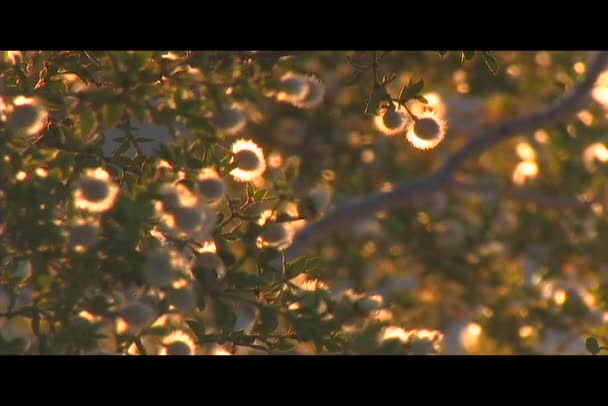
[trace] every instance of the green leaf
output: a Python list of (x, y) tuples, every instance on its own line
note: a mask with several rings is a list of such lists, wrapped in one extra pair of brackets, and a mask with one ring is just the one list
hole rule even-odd
[(80, 134), (82, 139), (88, 139), (94, 130), (97, 124), (95, 116), (91, 110), (87, 109), (80, 114)]
[(414, 98), (422, 103), (427, 104), (429, 103), (427, 99), (423, 96), (422, 95), (418, 95), (414, 97)]
[(274, 332), (278, 328), (279, 320), (279, 309), (274, 306), (264, 306), (260, 308), (260, 314), (259, 318), (260, 322), (258, 329), (260, 333), (265, 334), (270, 334)]
[(424, 87), (424, 80), (420, 80), (408, 86), (405, 90), (402, 95), (401, 101), (404, 102), (417, 97)]
[(226, 302), (219, 300), (213, 301), (213, 309), (214, 321), (217, 327), (224, 332), (228, 332), (232, 331), (237, 320), (237, 317), (232, 306)]
[(246, 189), (247, 195), (247, 196), (252, 197), (255, 193), (256, 192), (255, 187), (252, 183), (247, 183)]
[(467, 61), (473, 59), (475, 55), (475, 51), (462, 51), (462, 57), (461, 62)]
[(269, 265), (266, 265), (262, 267), (261, 279), (263, 284), (267, 286), (270, 286), (280, 281), (281, 279), (281, 271)]
[(301, 257), (287, 265), (286, 275), (289, 280), (300, 274), (308, 270), (315, 269), (318, 265), (320, 261), (319, 258)]
[(266, 189), (260, 189), (253, 194), (253, 198), (255, 201), (259, 201), (265, 198), (268, 192)]
[(495, 75), (498, 73), (499, 68), (499, 64), (495, 56), (488, 52), (484, 52), (483, 57), (484, 57), (484, 61), (486, 65), (492, 74)]
[(109, 127), (113, 127), (118, 124), (123, 116), (126, 109), (126, 105), (121, 103), (113, 103), (104, 106), (103, 115), (105, 125)]

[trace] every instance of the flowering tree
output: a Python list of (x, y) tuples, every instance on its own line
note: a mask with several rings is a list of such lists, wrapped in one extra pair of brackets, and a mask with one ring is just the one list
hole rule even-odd
[(604, 215), (606, 109), (608, 105), (607, 52), (293, 52), (273, 51), (197, 52), (7, 51), (0, 58), (0, 350), (10, 354), (340, 354), (539, 353), (582, 352), (601, 353), (608, 305), (605, 300), (608, 259), (601, 243), (608, 231)]

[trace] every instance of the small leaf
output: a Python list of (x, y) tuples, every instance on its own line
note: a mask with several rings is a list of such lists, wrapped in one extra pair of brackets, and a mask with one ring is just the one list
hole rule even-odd
[(253, 198), (255, 201), (259, 201), (261, 200), (267, 195), (268, 191), (265, 189), (260, 189), (253, 194)]
[(277, 307), (271, 306), (264, 306), (260, 308), (260, 323), (258, 329), (261, 333), (266, 334), (270, 334), (274, 332), (278, 327), (279, 321), (278, 319), (279, 315), (279, 311)]
[(598, 342), (596, 338), (592, 337), (590, 337), (586, 339), (585, 344), (586, 349), (593, 355), (597, 355), (600, 351), (601, 349)]
[[(401, 98), (401, 102), (406, 102), (411, 99), (416, 98), (423, 89), (424, 87), (424, 80), (419, 80), (419, 81), (412, 84), (407, 87), (404, 92), (402, 92)], [(410, 81), (411, 83), (411, 78)]]
[(499, 64), (497, 60), (493, 55), (488, 52), (484, 52), (484, 61), (486, 65), (490, 71), (493, 75), (496, 75), (499, 69)]
[(422, 103), (427, 104), (429, 103), (427, 99), (423, 96), (421, 95), (419, 95), (415, 97), (414, 98)]
[(308, 270), (315, 269), (318, 265), (320, 261), (319, 258), (301, 257), (287, 265), (286, 275), (289, 280), (300, 274)]
[(410, 87), (412, 93), (415, 95), (419, 94), (422, 91), (424, 87), (424, 80), (421, 79)]
[(473, 58), (475, 55), (475, 51), (462, 51), (462, 57), (461, 62), (467, 61), (473, 59)]
[(80, 134), (83, 139), (88, 139), (91, 134), (95, 128), (97, 123), (94, 115), (92, 111), (86, 108), (80, 115)]
[(248, 196), (251, 198), (255, 193), (256, 192), (255, 187), (252, 183), (247, 183), (246, 189), (247, 195)]

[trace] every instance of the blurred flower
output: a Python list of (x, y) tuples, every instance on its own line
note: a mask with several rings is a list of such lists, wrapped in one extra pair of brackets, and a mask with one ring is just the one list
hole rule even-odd
[(419, 116), (428, 111), (434, 112), (439, 117), (444, 118), (447, 111), (447, 107), (442, 98), (438, 93), (431, 92), (423, 94), (423, 97), (425, 97), (428, 103), (426, 104), (420, 103), (416, 103), (412, 105), (411, 110), (414, 115)]
[(586, 169), (590, 172), (595, 172), (596, 168), (595, 162), (599, 161), (603, 163), (608, 162), (608, 150), (603, 143), (594, 143), (585, 148), (583, 155), (583, 162)]
[(232, 145), (232, 151), (237, 167), (230, 172), (237, 182), (249, 182), (261, 176), (267, 168), (262, 149), (253, 142), (249, 140), (240, 139)]
[(608, 108), (608, 71), (604, 71), (598, 78), (596, 82), (595, 86), (592, 91), (592, 95), (593, 99), (604, 107), (604, 108)]
[(4, 108), (8, 127), (17, 134), (32, 135), (36, 134), (43, 129), (47, 118), (47, 113), (38, 99), (34, 98), (29, 98), (22, 96), (18, 96), (13, 101), (13, 102)]
[(181, 274), (189, 274), (190, 270), (188, 264), (183, 257), (176, 251), (166, 249), (162, 249), (147, 256), (143, 266), (143, 276), (145, 281), (151, 285), (157, 287), (163, 287), (171, 285)]
[(301, 99), (296, 99), (292, 100), (292, 104), (298, 108), (307, 109), (311, 109), (319, 106), (323, 102), (325, 95), (325, 87), (321, 81), (317, 78), (309, 75), (306, 79), (308, 83), (308, 91), (306, 95)]
[(409, 339), (409, 335), (403, 328), (395, 326), (389, 326), (382, 330), (379, 340), (382, 342), (389, 340), (397, 339), (403, 343), (407, 343), (408, 339)]
[(243, 111), (241, 106), (237, 104), (233, 104), (232, 106), (228, 108), (223, 111), (219, 112), (215, 118), (215, 122), (219, 129), (223, 132), (228, 135), (234, 135), (240, 132), (246, 127), (247, 123), (247, 118)]
[(424, 150), (436, 147), (444, 138), (446, 129), (446, 125), (444, 121), (440, 119), (436, 113), (432, 112), (425, 112), (417, 119), (412, 127), (408, 131), (406, 138), (415, 148)]
[(92, 246), (97, 242), (99, 231), (99, 220), (87, 219), (81, 219), (76, 220), (75, 224), (71, 225), (68, 229), (67, 234), (70, 246), (77, 252), (83, 252)]
[(281, 223), (277, 223), (265, 224), (257, 241), (257, 245), (259, 248), (266, 247), (275, 247), (279, 249), (286, 249), (292, 242), (295, 230), (288, 221)]
[(521, 161), (516, 167), (512, 175), (512, 179), (514, 183), (518, 185), (522, 185), (529, 179), (535, 178), (538, 174), (538, 166), (536, 162), (530, 161)]
[(309, 91), (309, 84), (306, 76), (289, 72), (282, 77), (280, 82), (281, 84), (280, 91), (277, 95), (277, 100), (282, 101), (290, 102), (302, 100), (305, 98)]
[(191, 239), (200, 242), (208, 240), (211, 236), (217, 224), (217, 215), (215, 210), (210, 206), (203, 202), (190, 206), (178, 206), (165, 210), (164, 206), (157, 204), (156, 211), (160, 221), (161, 229), (175, 238), (184, 239)]
[(222, 346), (216, 346), (211, 350), (210, 355), (221, 356), (228, 356), (232, 355), (232, 353)]
[(104, 212), (110, 209), (114, 204), (118, 195), (119, 189), (118, 185), (112, 181), (108, 172), (100, 167), (95, 169), (87, 169), (78, 181), (77, 186), (74, 192), (74, 198), (76, 207), (93, 212)]
[(397, 340), (401, 342), (405, 351), (409, 353), (418, 354), (430, 354), (439, 352), (441, 348), (441, 344), (444, 338), (442, 333), (434, 330), (416, 329), (407, 331), (400, 327), (394, 326), (388, 326), (381, 331), (378, 338), (380, 344), (390, 340)]
[(325, 95), (325, 86), (315, 77), (292, 73), (291, 72), (284, 75), (281, 79), (281, 85), (280, 90), (277, 94), (277, 100), (290, 103), (299, 108), (307, 109), (316, 107), (322, 103)]
[(534, 150), (528, 143), (524, 142), (521, 142), (517, 144), (516, 148), (516, 152), (520, 159), (524, 160), (525, 161), (535, 161), (536, 159), (536, 154)]
[(173, 184), (169, 183), (166, 183), (161, 185), (158, 191), (160, 195), (164, 206), (168, 209), (172, 209), (180, 207), (192, 207), (198, 203), (198, 198), (182, 183)]
[(196, 346), (191, 336), (186, 333), (182, 330), (175, 330), (168, 335), (163, 338), (162, 341), (164, 348), (161, 350), (160, 355), (194, 355), (196, 350)]
[(382, 110), (379, 115), (375, 116), (374, 123), (377, 129), (384, 134), (388, 136), (392, 136), (403, 132), (411, 122), (411, 118), (407, 114), (405, 109), (401, 106), (393, 103), (392, 105)]
[(208, 203), (213, 203), (218, 201), (224, 197), (226, 190), (225, 184), (222, 178), (220, 178), (216, 170), (212, 168), (203, 168), (200, 172), (197, 178), (196, 187), (196, 191), (203, 200)]

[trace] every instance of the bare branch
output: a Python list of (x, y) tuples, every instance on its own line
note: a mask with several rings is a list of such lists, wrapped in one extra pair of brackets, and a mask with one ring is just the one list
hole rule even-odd
[(496, 187), (489, 185), (480, 185), (459, 181), (455, 181), (450, 185), (450, 189), (456, 193), (486, 195), (501, 197), (501, 198), (529, 203), (548, 209), (565, 210), (589, 210), (594, 203), (602, 204), (606, 202), (599, 199), (590, 199), (586, 200), (577, 198), (562, 196), (550, 196), (525, 189), (521, 187), (506, 186)]
[(322, 238), (333, 230), (352, 221), (395, 206), (401, 205), (431, 194), (439, 190), (450, 186), (454, 181), (453, 176), (464, 164), (468, 160), (478, 155), (485, 150), (519, 133), (533, 131), (563, 121), (579, 111), (588, 103), (590, 93), (598, 77), (608, 63), (608, 52), (604, 51), (599, 53), (589, 68), (587, 76), (573, 91), (542, 110), (525, 116), (513, 119), (482, 132), (449, 157), (442, 167), (433, 173), (415, 180), (402, 182), (389, 192), (380, 192), (351, 200), (336, 208), (320, 220), (305, 227), (296, 236), (286, 255), (290, 259), (301, 254), (311, 243)]

